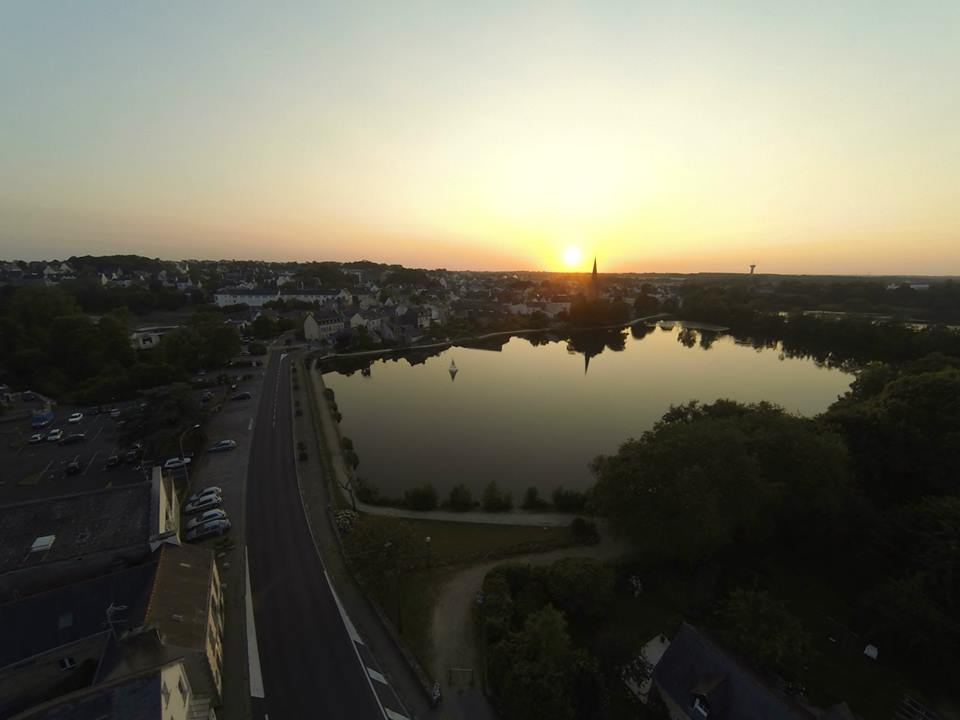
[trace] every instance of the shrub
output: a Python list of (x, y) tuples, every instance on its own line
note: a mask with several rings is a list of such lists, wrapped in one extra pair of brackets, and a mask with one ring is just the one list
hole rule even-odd
[(435, 510), (438, 505), (438, 498), (436, 490), (431, 483), (427, 482), (423, 484), (405, 491), (403, 500), (406, 507), (412, 510), (423, 511)]
[(482, 501), (482, 507), (485, 512), (505, 512), (511, 510), (513, 506), (512, 496), (509, 492), (501, 490), (495, 480), (491, 481), (484, 490)]
[(354, 450), (354, 445), (352, 440), (348, 437), (344, 436), (341, 440), (341, 445), (344, 450)]
[(584, 544), (593, 545), (597, 544), (600, 540), (600, 536), (596, 524), (581, 517), (576, 517), (570, 524), (571, 535), (576, 542)]
[(466, 512), (472, 510), (474, 506), (474, 500), (471, 492), (469, 488), (463, 484), (458, 484), (451, 489), (446, 505), (447, 508), (456, 512)]

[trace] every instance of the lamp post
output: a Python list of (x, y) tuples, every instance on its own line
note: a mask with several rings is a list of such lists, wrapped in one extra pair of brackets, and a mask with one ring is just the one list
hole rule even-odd
[[(192, 427), (188, 428), (180, 435), (179, 440), (180, 460), (185, 461), (184, 451), (183, 446), (183, 440), (186, 434), (192, 431), (200, 428), (200, 424), (194, 424)], [(183, 467), (185, 475), (186, 487), (189, 488), (189, 472), (187, 463), (184, 462)]]

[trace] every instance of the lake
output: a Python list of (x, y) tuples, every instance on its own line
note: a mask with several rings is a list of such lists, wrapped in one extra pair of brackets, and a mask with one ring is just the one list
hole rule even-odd
[[(545, 336), (502, 338), (491, 342), (490, 349), (452, 347), (432, 356), (367, 361), (324, 373), (325, 384), (335, 391), (344, 435), (350, 437), (361, 460), (357, 475), (377, 486), (385, 496), (401, 496), (404, 490), (427, 480), (434, 484), (442, 499), (455, 483), (466, 483), (477, 497), (491, 479), (512, 492), (517, 503), (527, 487), (536, 486), (547, 498), (554, 488), (583, 489), (593, 482), (587, 463), (598, 454), (614, 453), (622, 442), (649, 429), (669, 407), (695, 399), (707, 403), (723, 397), (744, 402), (771, 401), (792, 412), (811, 416), (822, 411), (847, 390), (854, 376), (839, 370), (819, 366), (809, 359), (783, 357), (778, 347), (756, 349), (713, 331), (669, 324), (578, 335), (574, 339), (548, 342)], [(453, 359), (459, 371), (453, 381), (448, 370)]]

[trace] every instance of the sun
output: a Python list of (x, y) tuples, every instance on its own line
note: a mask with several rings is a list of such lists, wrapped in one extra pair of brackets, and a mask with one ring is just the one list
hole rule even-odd
[(580, 249), (574, 246), (568, 246), (563, 252), (563, 259), (566, 266), (572, 268), (578, 266), (582, 260), (582, 253)]

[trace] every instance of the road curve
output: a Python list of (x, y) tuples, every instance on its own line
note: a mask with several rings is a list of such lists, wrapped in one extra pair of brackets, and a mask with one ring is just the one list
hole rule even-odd
[(254, 717), (275, 720), (313, 718), (362, 720), (384, 717), (338, 609), (306, 521), (294, 468), (290, 381), (290, 356), (273, 353), (270, 357), (255, 422), (248, 471), (247, 496), (247, 544), (250, 572), (250, 583), (264, 698), (253, 700)]

